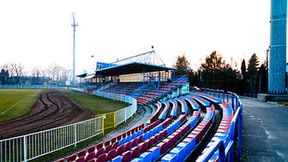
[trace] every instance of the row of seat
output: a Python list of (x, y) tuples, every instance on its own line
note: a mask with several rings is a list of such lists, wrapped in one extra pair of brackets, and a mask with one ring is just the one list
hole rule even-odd
[(184, 82), (183, 79), (179, 79), (169, 83), (161, 84), (159, 88), (149, 91), (137, 98), (137, 102), (142, 103), (140, 104), (146, 105), (152, 102), (157, 100), (159, 98), (169, 93), (175, 89), (179, 87), (184, 85), (187, 81), (187, 79), (186, 78)]
[(195, 101), (194, 99), (190, 97), (187, 97), (183, 99), (188, 102), (192, 108), (194, 110), (198, 110), (200, 107)]
[(116, 137), (111, 139), (104, 142), (101, 142), (96, 145), (90, 147), (74, 154), (69, 156), (68, 157), (57, 160), (57, 162), (61, 162), (66, 160), (67, 162), (74, 161), (81, 162), (90, 160), (96, 158), (101, 155), (105, 153), (107, 153), (113, 149), (117, 148), (119, 145), (119, 143), (123, 145), (124, 142), (125, 144), (125, 140), (123, 140), (129, 138), (131, 139), (137, 137), (139, 133), (140, 134), (144, 132), (144, 124), (142, 124), (129, 130), (128, 131), (121, 134)]
[[(202, 152), (201, 154), (204, 154), (209, 148), (217, 138), (219, 138), (224, 141), (224, 146), (226, 149), (226, 145), (227, 147), (229, 140), (227, 139), (231, 138), (229, 136), (229, 131), (231, 126), (231, 122), (233, 117), (233, 110), (231, 106), (228, 103), (224, 102), (221, 104), (219, 104), (220, 108), (222, 111), (222, 118), (218, 128), (217, 131), (214, 136), (206, 147)], [(217, 161), (219, 157), (219, 153), (218, 151), (209, 159), (212, 161)]]
[(166, 128), (164, 130), (162, 129), (158, 129), (160, 128), (167, 127), (172, 122), (172, 118), (167, 118), (166, 120), (155, 128), (147, 132), (143, 135), (142, 134), (143, 140), (143, 142), (139, 144), (135, 147), (130, 150), (126, 151), (127, 153), (122, 154), (117, 156), (116, 158), (112, 159), (112, 161), (126, 161), (127, 159), (130, 160), (138, 156), (142, 153), (146, 151), (159, 141), (164, 138), (167, 134)]
[(163, 103), (164, 105), (164, 107), (158, 118), (158, 119), (163, 120), (166, 118), (168, 111), (170, 107), (169, 105), (169, 101), (167, 101)]
[(207, 107), (211, 105), (211, 103), (205, 99), (200, 97), (196, 95), (193, 95), (192, 98), (197, 101), (202, 105), (205, 107)]
[(184, 99), (179, 99), (178, 102), (180, 103), (181, 107), (181, 112), (184, 113), (188, 113), (188, 107)]
[(204, 117), (200, 124), (199, 123), (195, 129), (194, 129), (184, 138), (170, 151), (165, 156), (161, 158), (161, 161), (169, 162), (173, 162), (184, 161), (193, 151), (204, 137), (212, 125), (214, 120), (215, 112), (214, 106), (213, 106), (205, 108), (207, 112)]
[[(162, 103), (158, 102), (155, 104), (157, 109), (153, 116), (149, 120), (144, 128), (144, 124), (138, 127), (130, 130), (110, 140), (100, 143), (93, 147), (88, 148), (66, 158), (67, 161), (75, 161), (79, 162), (94, 161), (146, 161), (156, 161), (161, 159), (161, 161), (181, 161), (185, 160), (203, 139), (213, 124), (215, 115), (215, 108), (210, 102), (216, 103), (217, 98), (210, 97), (209, 95), (203, 94), (190, 94), (174, 99)], [(229, 124), (233, 116), (233, 110), (227, 102), (222, 104), (219, 104), (222, 110), (223, 118), (215, 136), (224, 135), (229, 130), (230, 126)], [(201, 122), (197, 126), (197, 124), (200, 119), (200, 106), (206, 109), (206, 113)], [(188, 105), (192, 108), (193, 115), (188, 117)], [(217, 160), (217, 154), (213, 157)], [(178, 112), (179, 107), (181, 108), (181, 112)], [(172, 118), (176, 118), (174, 122)], [(179, 113), (183, 113), (182, 114), (178, 116)]]
[[(166, 131), (164, 131), (161, 133), (160, 134), (164, 133), (169, 135), (169, 134), (173, 134), (171, 133), (176, 130), (177, 126), (181, 125), (179, 123), (179, 122), (183, 123), (183, 118), (184, 117), (180, 116), (180, 121), (175, 121), (174, 124), (172, 124), (166, 128)], [(147, 140), (151, 138), (156, 133), (162, 130), (160, 129), (162, 125), (160, 125), (154, 129), (153, 130), (149, 132), (149, 131), (145, 134), (143, 135), (145, 141), (146, 140)], [(121, 159), (122, 161), (126, 161), (124, 160), (128, 158), (125, 156), (129, 156), (129, 155), (128, 151), (127, 153), (123, 154), (124, 155), (116, 158), (117, 159), (112, 159), (117, 161), (118, 158), (118, 160)], [(173, 121), (172, 120), (172, 118), (169, 118), (165, 120), (162, 124), (165, 126), (169, 125), (169, 122)], [(134, 152), (134, 149), (132, 153), (131, 151), (131, 157), (135, 157), (133, 156), (137, 153), (134, 153), (136, 151), (137, 152), (137, 148)], [(200, 113), (200, 111), (197, 112), (199, 112), (198, 116)], [(166, 146), (170, 146), (169, 144)], [(146, 135), (147, 133), (147, 136), (144, 136)], [(176, 136), (179, 137), (179, 136), (180, 135)], [(162, 149), (163, 151), (163, 146)], [(127, 150), (126, 148), (125, 150)], [(128, 159), (130, 159), (129, 157)], [(166, 132), (167, 130), (167, 133)]]
[[(140, 155), (141, 156), (132, 160), (133, 161), (144, 161), (146, 162), (155, 161), (159, 160), (162, 154), (163, 154), (172, 147), (179, 138), (181, 138), (183, 132), (187, 131), (183, 129), (179, 130), (178, 129), (174, 131), (176, 132), (170, 132), (170, 135), (167, 130), (167, 137), (166, 136), (163, 140), (159, 140), (160, 142), (154, 146), (149, 149), (145, 152)], [(187, 118), (187, 114), (183, 114), (185, 115), (180, 115), (178, 119), (174, 121), (172, 125), (178, 125), (178, 123), (179, 123), (183, 124), (186, 120)], [(166, 129), (168, 130), (169, 128)]]
[[(92, 159), (98, 159), (98, 155), (99, 157), (100, 155), (102, 160), (104, 156), (101, 156), (103, 154), (107, 154), (106, 156), (106, 160), (111, 160), (117, 155), (121, 154), (125, 151), (130, 150), (129, 145), (135, 146), (136, 145), (143, 140), (143, 136), (139, 136), (144, 133), (144, 124), (141, 125), (130, 130), (122, 134), (117, 136), (117, 137), (107, 141), (97, 144), (96, 147), (92, 146), (86, 150), (81, 151), (66, 158), (66, 161), (74, 161), (81, 162), (88, 161)], [(159, 121), (148, 126), (149, 128), (145, 130), (147, 131), (151, 129), (160, 123), (160, 121)], [(116, 151), (111, 151), (114, 150)]]
[(222, 99), (215, 97), (211, 95), (209, 95), (205, 93), (200, 93), (197, 95), (201, 96), (201, 97), (213, 102), (217, 104), (218, 104), (222, 103)]
[(172, 103), (172, 108), (171, 109), (170, 116), (175, 117), (177, 116), (177, 111), (178, 107), (177, 100), (174, 100), (169, 103)]
[(157, 121), (157, 118), (161, 112), (161, 109), (162, 105), (159, 101), (155, 104), (156, 108), (156, 111), (155, 112), (149, 120), (149, 123), (151, 123), (155, 121), (156, 119)]

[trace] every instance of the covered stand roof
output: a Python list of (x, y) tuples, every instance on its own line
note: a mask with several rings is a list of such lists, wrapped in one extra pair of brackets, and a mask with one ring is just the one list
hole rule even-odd
[(111, 67), (110, 67), (103, 69), (96, 70), (96, 75), (110, 76), (119, 75), (136, 73), (149, 72), (162, 71), (175, 70), (177, 69), (173, 68), (158, 65), (152, 64), (143, 63), (137, 62), (132, 62), (130, 63), (124, 64)]

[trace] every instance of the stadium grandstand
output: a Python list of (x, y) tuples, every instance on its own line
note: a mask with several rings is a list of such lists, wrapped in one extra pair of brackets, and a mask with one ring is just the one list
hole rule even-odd
[[(128, 95), (137, 99), (138, 105), (149, 105), (155, 108), (154, 113), (147, 122), (132, 128), (110, 139), (91, 146), (84, 149), (71, 155), (60, 158), (57, 162), (71, 161), (82, 162), (96, 162), (109, 161), (116, 162), (163, 161), (167, 162), (192, 161), (227, 161), (240, 160), (241, 156), (241, 119), (242, 105), (236, 94), (217, 90), (201, 89), (193, 87), (195, 91), (190, 94), (187, 76), (175, 77), (175, 68), (166, 67), (163, 62), (156, 64), (149, 59), (156, 55), (154, 51), (150, 51), (145, 53), (134, 56), (111, 63), (97, 62), (97, 68), (94, 74), (89, 75), (85, 74), (78, 75), (87, 81), (81, 85), (86, 92), (91, 93), (95, 91)], [(237, 157), (233, 155), (237, 151)]]
[[(188, 76), (175, 76), (175, 68), (167, 67), (153, 50), (110, 63), (97, 62), (95, 72), (77, 75), (82, 81), (78, 87), (68, 87), (72, 90), (102, 97), (127, 103), (128, 106), (116, 111), (98, 115), (90, 119), (50, 129), (44, 130), (6, 139), (0, 139), (0, 161), (31, 161), (42, 157), (45, 161), (68, 162), (138, 162), (143, 161), (147, 162), (158, 161), (168, 162), (195, 161), (241, 161), (242, 129), (242, 104), (237, 95), (232, 92), (194, 87), (190, 90)], [(143, 119), (137, 119), (137, 112), (142, 111)], [(78, 144), (84, 141), (88, 143), (85, 147)], [(94, 141), (93, 137), (100, 138), (104, 135), (103, 139)], [(74, 149), (63, 154), (64, 150), (70, 148)], [(52, 154), (56, 154), (53, 158), (44, 159)], [(106, 129), (117, 130), (110, 134)], [(142, 122), (132, 124), (134, 119)], [(148, 108), (151, 113), (147, 113)]]
[[(241, 120), (241, 102), (236, 98), (235, 94), (226, 94), (215, 91), (207, 90), (203, 92), (194, 92), (164, 101), (159, 101), (153, 104), (157, 109), (147, 123), (137, 126), (106, 141), (102, 141), (98, 143), (66, 157), (57, 160), (57, 162), (71, 161), (82, 162), (101, 162), (105, 161), (120, 162), (126, 162), (130, 161), (137, 162), (143, 161), (147, 162), (158, 161), (170, 162), (189, 161), (230, 161), (239, 160), (241, 155), (240, 147), (241, 143)], [(236, 160), (234, 156), (234, 149), (235, 147), (238, 155)], [(216, 130), (212, 131), (216, 123), (219, 124)], [(222, 119), (216, 120), (218, 114)], [(237, 139), (235, 137), (237, 133)]]
[(136, 98), (139, 104), (146, 105), (154, 102), (163, 98), (172, 98), (189, 92), (189, 85), (187, 76), (176, 76), (175, 73), (176, 68), (166, 67), (164, 63), (156, 54), (154, 50), (146, 52), (110, 63), (97, 62), (96, 67), (96, 71), (92, 73), (88, 74), (87, 73), (78, 75), (84, 82), (80, 84), (80, 87), (91, 93), (95, 91), (114, 93), (128, 95)]

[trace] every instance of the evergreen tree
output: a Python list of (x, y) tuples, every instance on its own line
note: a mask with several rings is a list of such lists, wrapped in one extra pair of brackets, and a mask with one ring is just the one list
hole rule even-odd
[(254, 53), (249, 60), (248, 64), (247, 75), (248, 79), (250, 79), (256, 74), (258, 70), (259, 62), (257, 55)]
[(247, 72), (245, 59), (243, 59), (241, 65), (241, 69), (242, 79), (245, 80), (247, 79)]

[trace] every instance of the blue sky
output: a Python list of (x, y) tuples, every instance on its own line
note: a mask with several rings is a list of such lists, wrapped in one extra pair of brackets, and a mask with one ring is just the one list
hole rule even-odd
[[(119, 58), (123, 58), (150, 50), (150, 46), (154, 44), (156, 53), (167, 65), (171, 66), (178, 55), (185, 53), (191, 63), (192, 69), (198, 67), (205, 56), (216, 50), (230, 63), (231, 57), (240, 67), (240, 61), (244, 58), (248, 59), (255, 52), (262, 62), (265, 58), (265, 54), (269, 44), (269, 38), (270, 0), (208, 0), (196, 1), (182, 0), (178, 1), (162, 0), (147, 0), (143, 1), (127, 0), (107, 0), (103, 1), (89, 0), (82, 1), (78, 0), (10, 0), (8, 1), (0, 1), (0, 65), (11, 62), (21, 62), (27, 70), (36, 66), (47, 66), (52, 63), (58, 64), (71, 69), (72, 65), (72, 40), (71, 13), (75, 12), (78, 25), (76, 39), (76, 73), (80, 73), (85, 69), (92, 69), (94, 61), (103, 61), (112, 62)], [(91, 55), (96, 55), (92, 60)]]

